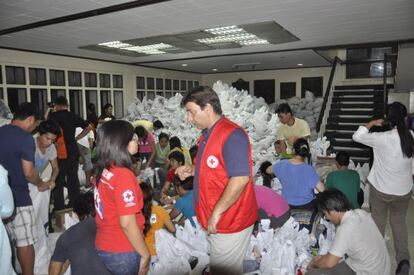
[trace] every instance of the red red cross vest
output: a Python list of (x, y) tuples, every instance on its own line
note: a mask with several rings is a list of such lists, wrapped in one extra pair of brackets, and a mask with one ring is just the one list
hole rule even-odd
[[(241, 127), (223, 117), (214, 127), (208, 139), (203, 152), (199, 165), (198, 190), (199, 197), (195, 201), (195, 209), (198, 221), (206, 230), (208, 226), (208, 220), (218, 200), (226, 187), (229, 180), (227, 176), (222, 150), (225, 142), (232, 132)], [(241, 231), (254, 224), (257, 220), (257, 205), (253, 187), (253, 179), (251, 177), (245, 189), (238, 199), (221, 217), (217, 225), (217, 233), (232, 233)], [(251, 146), (249, 142), (249, 157), (250, 167), (252, 167)], [(204, 138), (202, 135), (199, 140), (199, 147)]]

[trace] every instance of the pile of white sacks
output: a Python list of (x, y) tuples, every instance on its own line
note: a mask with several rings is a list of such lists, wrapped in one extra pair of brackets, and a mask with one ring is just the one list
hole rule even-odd
[[(245, 129), (249, 135), (252, 146), (252, 153), (254, 165), (254, 172), (257, 172), (260, 163), (266, 160), (273, 162), (275, 161), (274, 149), (273, 144), (277, 135), (276, 131), (280, 123), (278, 118), (274, 111), (275, 105), (271, 108), (266, 104), (263, 98), (258, 98), (251, 95), (246, 91), (240, 91), (218, 80), (213, 86), (219, 97), (224, 115)], [(182, 94), (177, 94), (173, 97), (168, 99), (156, 95), (155, 100), (148, 100), (145, 98), (141, 101), (137, 99), (128, 107), (128, 113), (125, 119), (132, 121), (139, 119), (146, 119), (152, 121), (157, 119), (161, 121), (165, 127), (162, 131), (172, 135), (178, 135), (181, 140), (183, 145), (189, 147), (196, 144), (201, 131), (187, 122), (185, 111), (179, 106), (182, 99)], [(287, 100), (293, 111), (295, 116), (302, 117), (307, 120), (311, 128), (313, 139), (316, 139), (316, 123), (322, 103), (322, 98), (315, 98), (312, 93), (307, 91), (305, 98), (301, 99), (296, 97)], [(322, 151), (319, 147), (329, 147), (328, 141), (324, 139), (317, 142), (315, 150), (320, 156)], [(278, 101), (279, 104), (285, 101)]]

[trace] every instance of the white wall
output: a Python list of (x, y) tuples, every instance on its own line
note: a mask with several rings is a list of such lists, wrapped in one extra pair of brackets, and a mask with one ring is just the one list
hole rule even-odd
[[(4, 49), (0, 49), (0, 65), (2, 66), (3, 82), (0, 87), (5, 87), (5, 65), (53, 69), (73, 70), (74, 71), (104, 73), (119, 74), (123, 75), (124, 106), (125, 110), (136, 96), (136, 76), (185, 80), (192, 80), (201, 82), (201, 74), (188, 73), (176, 71), (156, 69), (131, 65), (100, 61), (54, 55), (42, 54)], [(29, 84), (22, 86), (28, 88)], [(47, 89), (51, 88), (47, 85)], [(21, 87), (22, 85), (15, 85)]]
[(280, 99), (280, 82), (296, 82), (296, 94), (299, 98), (301, 95), (301, 77), (323, 77), (323, 93), (325, 92), (331, 69), (331, 67), (322, 67), (318, 68), (309, 68), (293, 69), (277, 70), (255, 71), (251, 72), (229, 73), (206, 74), (202, 76), (201, 84), (212, 86), (211, 85), (218, 80), (222, 80), (222, 81), (231, 85), (231, 83), (236, 81), (241, 78), (245, 81), (249, 81), (249, 88), (250, 94), (253, 94), (254, 88), (254, 80), (258, 80), (275, 79), (275, 99), (278, 100)]

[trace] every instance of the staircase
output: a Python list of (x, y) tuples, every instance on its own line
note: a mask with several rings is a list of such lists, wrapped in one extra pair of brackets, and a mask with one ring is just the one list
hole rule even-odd
[(331, 148), (334, 152), (343, 151), (347, 151), (354, 162), (362, 163), (369, 162), (372, 154), (370, 148), (352, 140), (353, 133), (357, 130), (360, 125), (364, 125), (371, 120), (383, 117), (384, 111), (384, 85), (349, 85), (347, 86), (335, 86), (333, 90), (333, 94), (324, 134), (329, 139), (331, 144)]

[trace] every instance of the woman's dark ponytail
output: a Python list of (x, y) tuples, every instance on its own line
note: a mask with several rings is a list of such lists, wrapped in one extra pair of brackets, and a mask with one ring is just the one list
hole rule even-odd
[(293, 145), (293, 147), (295, 155), (301, 156), (303, 159), (308, 158), (309, 158), (310, 154), (310, 150), (308, 142), (303, 138), (298, 138)]
[(405, 106), (399, 102), (395, 102), (388, 105), (387, 110), (387, 119), (390, 123), (392, 127), (396, 127), (400, 138), (401, 148), (404, 157), (409, 158), (413, 157), (414, 153), (414, 139), (410, 130), (408, 127), (406, 119), (407, 115), (407, 110)]

